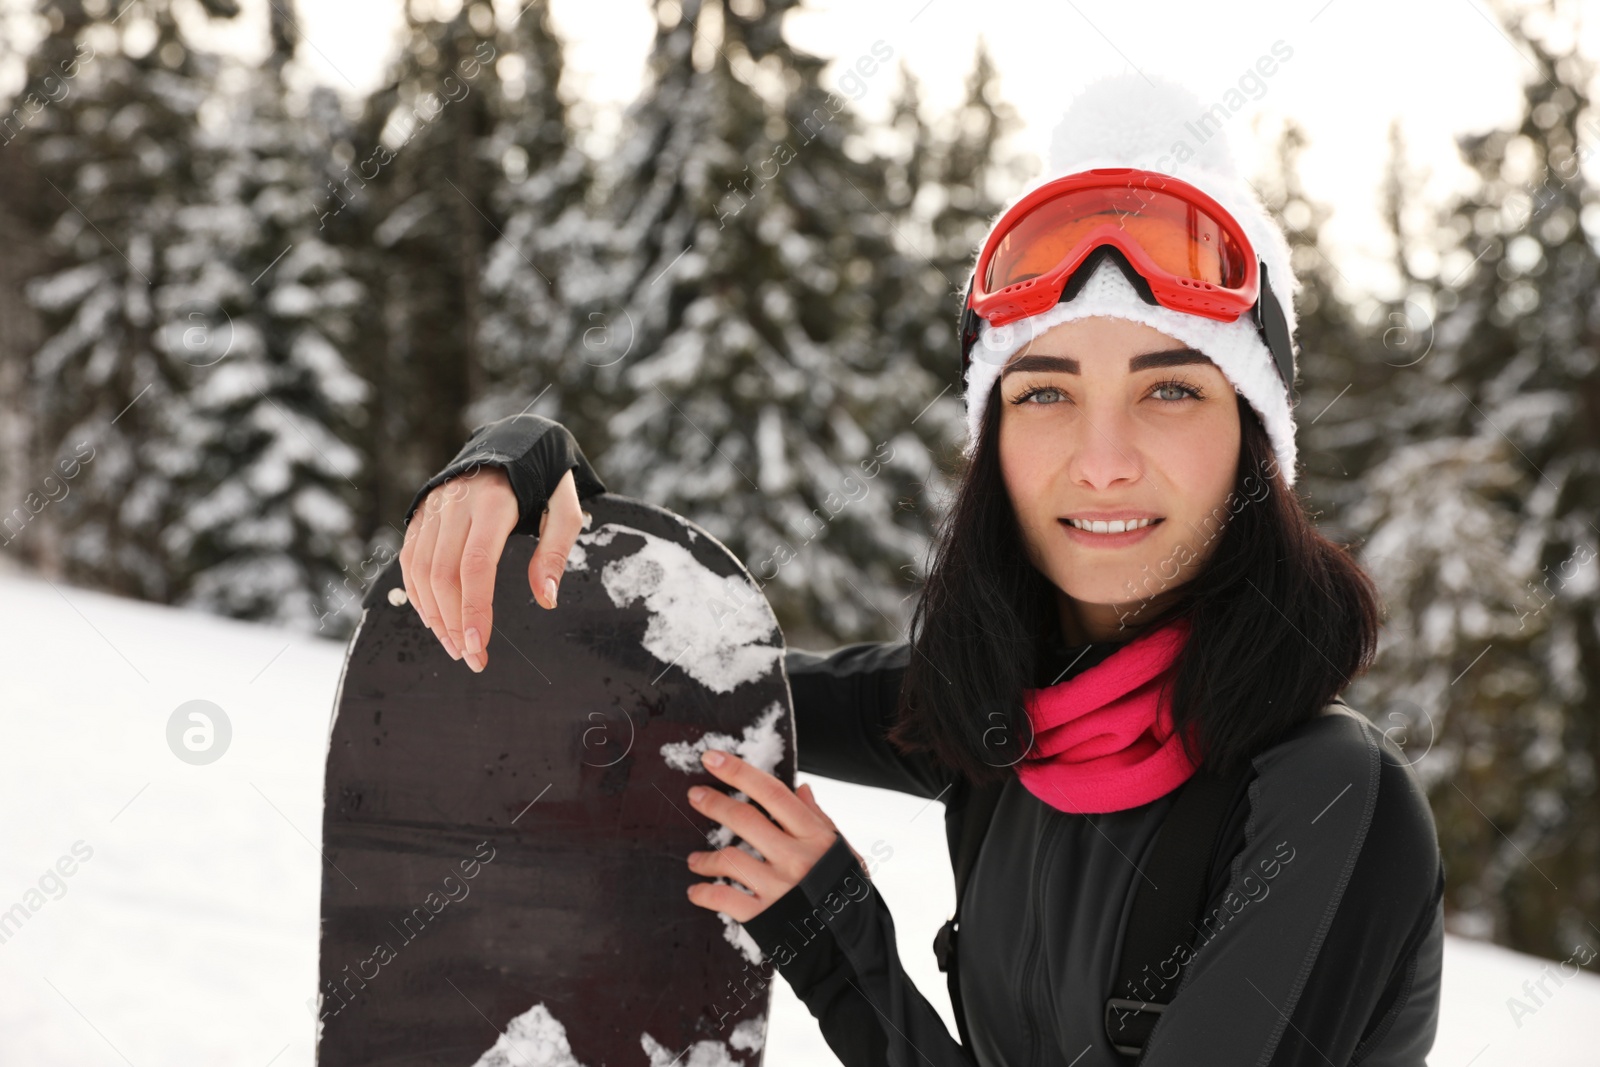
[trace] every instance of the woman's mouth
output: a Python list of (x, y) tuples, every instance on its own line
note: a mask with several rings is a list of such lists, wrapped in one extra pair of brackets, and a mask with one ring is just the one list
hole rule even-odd
[(1106, 520), (1102, 519), (1064, 518), (1058, 520), (1065, 533), (1075, 542), (1089, 547), (1114, 548), (1135, 544), (1150, 536), (1153, 529), (1162, 522), (1162, 517), (1146, 517)]

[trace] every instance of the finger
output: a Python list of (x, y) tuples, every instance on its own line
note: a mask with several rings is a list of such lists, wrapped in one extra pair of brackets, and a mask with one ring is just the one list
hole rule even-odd
[(769, 860), (782, 863), (792, 858), (794, 840), (764, 815), (743, 799), (735, 798), (709, 787), (698, 787), (704, 790), (698, 796), (691, 789), (689, 803), (696, 811), (726, 826), (735, 836), (748, 842)]
[(529, 583), (537, 601), (544, 607), (552, 609), (556, 606), (559, 586), (566, 567), (567, 558), (582, 528), (583, 517), (572, 470), (568, 470), (559, 482), (548, 504), (548, 511), (542, 520), (540, 536), (528, 570)]
[(425, 572), (420, 569), (418, 560), (430, 521), (428, 501), (432, 497), (424, 499), (406, 526), (400, 557), (403, 577), (406, 584), (408, 602), (426, 626), (427, 619), (423, 606), (423, 600), (418, 590), (425, 578)]
[(418, 531), (422, 522), (416, 513), (411, 522), (407, 525), (399, 558), (402, 574), (403, 583), (408, 603), (421, 620), (422, 616), (417, 597), (413, 553)]
[(815, 798), (810, 783), (803, 783), (797, 791), (797, 795), (831, 828), (837, 829), (831, 818), (824, 812)]
[(461, 600), (460, 617), (461, 649), (469, 668), (480, 672), (485, 666), (492, 625), (492, 603), (499, 562), (505, 545), (519, 518), (518, 505), (504, 470), (486, 466), (461, 480), (463, 503), (468, 522), (467, 534), (457, 575)]
[[(796, 791), (797, 795), (814, 810), (823, 821), (837, 833), (838, 827), (820, 806), (816, 799), (810, 783), (804, 783)], [(845, 843), (861, 867), (864, 874), (870, 879), (871, 873), (862, 855), (846, 839)]]
[(740, 792), (730, 796), (715, 789), (700, 787), (706, 791), (690, 800), (691, 806), (701, 813), (721, 823), (735, 836), (752, 846), (779, 871), (785, 873), (807, 869), (821, 850), (818, 842), (834, 836), (834, 831), (819, 820), (791, 793), (787, 798), (812, 822), (798, 831), (791, 831), (779, 826)]
[(687, 861), (690, 869), (700, 876), (727, 878), (738, 882), (764, 899), (770, 899), (787, 891), (788, 887), (768, 863), (735, 846), (731, 846), (712, 852), (692, 852)]
[(688, 896), (691, 902), (698, 906), (728, 915), (738, 922), (746, 922), (764, 910), (771, 902), (756, 895), (748, 894), (733, 885), (713, 883), (695, 883), (688, 887)]
[(487, 664), (487, 651), (493, 623), (492, 605), (495, 581), (502, 552), (517, 517), (513, 508), (509, 515), (491, 511), (484, 513), (474, 512), (463, 549), (460, 568), (462, 646), (468, 666), (475, 671), (481, 672)]
[(453, 658), (462, 659), (461, 602), (460, 576), (462, 556), (471, 522), (470, 509), (459, 503), (442, 511), (429, 574), (432, 593), (439, 613), (441, 627), (448, 639), (447, 646)]
[(413, 553), (414, 603), (423, 621), (448, 652), (450, 647), (441, 623), (438, 606), (433, 596), (431, 572), (439, 525), (439, 507), (436, 490), (425, 499), (420, 514), (413, 517), (413, 524), (418, 527)]
[[(787, 832), (798, 837), (813, 837), (831, 831), (832, 827), (796, 796), (790, 788), (774, 776), (737, 756), (724, 750), (709, 749), (702, 755), (702, 762), (713, 775), (741, 791), (761, 805)], [(707, 760), (714, 752), (721, 756), (721, 763), (713, 764)], [(750, 839), (759, 848), (761, 843)]]

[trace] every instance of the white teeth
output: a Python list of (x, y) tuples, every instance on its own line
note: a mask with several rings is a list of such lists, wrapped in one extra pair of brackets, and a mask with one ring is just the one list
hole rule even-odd
[(1096, 533), (1119, 533), (1141, 528), (1149, 525), (1157, 520), (1145, 518), (1134, 520), (1113, 520), (1108, 522), (1103, 520), (1090, 521), (1074, 519), (1066, 520), (1077, 528)]

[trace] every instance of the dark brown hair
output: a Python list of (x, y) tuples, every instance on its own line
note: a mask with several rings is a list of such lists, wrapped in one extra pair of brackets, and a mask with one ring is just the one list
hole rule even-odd
[[(1312, 525), (1299, 498), (1284, 484), (1268, 436), (1254, 409), (1238, 397), (1242, 439), (1233, 495), (1207, 534), (1221, 538), (1199, 573), (1173, 590), (1171, 603), (1148, 618), (1134, 617), (1128, 639), (1185, 614), (1191, 623), (1190, 637), (1178, 657), (1172, 693), (1173, 723), (1194, 761), (1225, 776), (1314, 714), (1372, 664), (1381, 619), (1377, 588), (1344, 546), (1328, 540)], [(1054, 585), (1029, 561), (999, 467), (998, 440), (1002, 399), (997, 381), (986, 406), (979, 441), (960, 481), (954, 505), (941, 523), (932, 569), (915, 609), (909, 637), (912, 650), (890, 739), (900, 750), (930, 752), (974, 782), (1002, 781), (1032, 741), (1021, 692), (1034, 685), (1041, 640), (1058, 626)]]

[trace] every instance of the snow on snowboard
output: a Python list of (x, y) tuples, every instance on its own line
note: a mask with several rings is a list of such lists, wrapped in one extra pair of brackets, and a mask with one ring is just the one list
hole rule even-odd
[(498, 569), (488, 667), (479, 675), (449, 656), (406, 601), (399, 563), (391, 563), (368, 592), (339, 686), (326, 765), (318, 1013), (320, 1067), (627, 1067), (760, 1067), (771, 986), (747, 982), (762, 954), (737, 922), (688, 901), (688, 852), (730, 844), (731, 831), (691, 809), (685, 793), (694, 782), (729, 791), (698, 762), (705, 747), (730, 750), (794, 786), (794, 730), (781, 633), (767, 603), (740, 562), (708, 533), (671, 512), (612, 493), (585, 500), (590, 516), (570, 556), (554, 611), (534, 603), (525, 576), (537, 539), (512, 534)]

